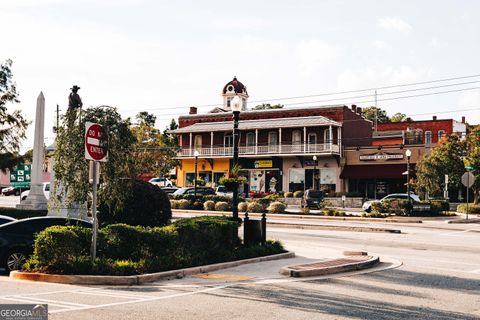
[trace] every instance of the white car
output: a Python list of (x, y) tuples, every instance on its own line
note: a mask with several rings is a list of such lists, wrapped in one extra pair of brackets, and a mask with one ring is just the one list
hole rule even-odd
[[(49, 198), (50, 192), (50, 182), (44, 182), (43, 185), (43, 190), (44, 194), (48, 201)], [(27, 199), (30, 190), (28, 190), (21, 193), (21, 201)]]
[[(371, 210), (372, 203), (377, 203), (385, 201), (383, 200), (394, 199), (408, 200), (408, 196), (406, 193), (400, 194), (402, 193), (398, 193), (396, 194), (390, 194), (379, 200), (375, 200), (367, 201), (363, 203), (362, 208), (365, 212), (370, 212)], [(416, 195), (412, 193), (410, 193), (410, 199), (414, 202), (419, 202), (420, 198)]]
[(168, 178), (164, 177), (157, 177), (155, 178), (151, 178), (149, 181), (149, 183), (156, 185), (160, 187), (172, 187), (173, 185), (173, 184)]
[(221, 196), (232, 198), (233, 197), (233, 193), (232, 191), (228, 191), (226, 187), (222, 185), (221, 185), (216, 188), (215, 193), (216, 195)]

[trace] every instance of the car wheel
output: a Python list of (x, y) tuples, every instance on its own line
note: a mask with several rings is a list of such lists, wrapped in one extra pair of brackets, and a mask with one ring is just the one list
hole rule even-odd
[(370, 213), (371, 211), (371, 207), (369, 207), (363, 211), (367, 212), (365, 213)]
[(7, 255), (5, 260), (5, 264), (4, 266), (7, 272), (11, 271), (20, 270), (27, 259), (27, 255), (23, 251), (19, 250), (11, 250)]
[(26, 200), (27, 196), (25, 196), (21, 198), (21, 202), (22, 201)]
[(20, 195), (20, 191), (16, 190), (18, 191), (15, 191), (14, 195), (17, 196), (19, 196)]

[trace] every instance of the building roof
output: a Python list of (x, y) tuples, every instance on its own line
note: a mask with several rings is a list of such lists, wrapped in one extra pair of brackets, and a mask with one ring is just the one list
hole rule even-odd
[[(330, 125), (341, 128), (342, 124), (322, 116), (313, 116), (311, 117), (278, 118), (270, 119), (248, 120), (243, 120), (239, 122), (239, 129), (242, 130), (267, 129), (282, 128), (303, 127), (326, 126)], [(225, 121), (223, 122), (214, 122), (196, 123), (192, 125), (174, 130), (169, 132), (176, 133), (205, 132), (220, 131), (231, 131), (233, 128), (232, 121)]]
[[(232, 80), (225, 85), (222, 91), (223, 94), (226, 94), (227, 92), (234, 94), (243, 94), (248, 95), (246, 88), (240, 81), (239, 82), (235, 76)], [(229, 90), (228, 91), (230, 85), (233, 90)]]

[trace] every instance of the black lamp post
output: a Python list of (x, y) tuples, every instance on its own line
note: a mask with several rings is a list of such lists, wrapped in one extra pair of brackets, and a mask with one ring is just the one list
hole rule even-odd
[(408, 200), (409, 210), (411, 209), (411, 205), (410, 188), (410, 158), (412, 153), (410, 149), (407, 149), (405, 153), (405, 154), (407, 158), (407, 196)]
[(194, 196), (196, 199), (197, 191), (197, 177), (198, 159), (199, 153), (196, 149), (194, 152), (195, 161), (194, 162), (195, 171), (194, 176)]
[[(232, 168), (238, 167), (238, 160), (239, 134), (239, 130), (238, 128), (240, 112), (241, 111), (243, 102), (241, 98), (236, 95), (231, 101), (231, 107), (233, 114), (233, 159)], [(232, 212), (233, 218), (238, 219), (238, 186), (236, 186), (233, 191), (232, 202)]]
[(314, 164), (313, 181), (313, 190), (314, 190), (318, 189), (316, 188), (317, 184), (315, 179), (316, 169), (317, 157), (315, 154), (313, 157)]

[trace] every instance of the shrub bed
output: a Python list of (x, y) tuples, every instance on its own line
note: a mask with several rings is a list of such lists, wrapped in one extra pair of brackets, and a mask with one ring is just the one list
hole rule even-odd
[(275, 201), (270, 204), (267, 209), (268, 211), (268, 213), (284, 213), (286, 209), (287, 205), (284, 204), (284, 203), (277, 201)]
[(253, 213), (262, 213), (264, 209), (262, 205), (256, 202), (249, 202), (247, 207), (247, 211)]
[(123, 224), (111, 225), (99, 230), (97, 248), (97, 260), (92, 264), (89, 254), (91, 234), (91, 229), (71, 226), (66, 227), (56, 226), (48, 228), (38, 234), (34, 244), (34, 253), (24, 266), (27, 271), (68, 274), (93, 274), (126, 275), (163, 271), (199, 265), (215, 263), (284, 252), (283, 248), (280, 243), (271, 241), (261, 246), (243, 246), (238, 236), (239, 221), (225, 217), (212, 217), (205, 216), (188, 219), (184, 219), (165, 227), (153, 227), (131, 226)]
[[(471, 214), (480, 214), (480, 204), (474, 205), (473, 203), (469, 203), (468, 209), (468, 213)], [(466, 207), (466, 203), (463, 203), (457, 206), (457, 212), (464, 213), (466, 213), (467, 208)]]
[(246, 212), (248, 208), (248, 206), (247, 202), (240, 202), (238, 205), (238, 211), (241, 212)]

